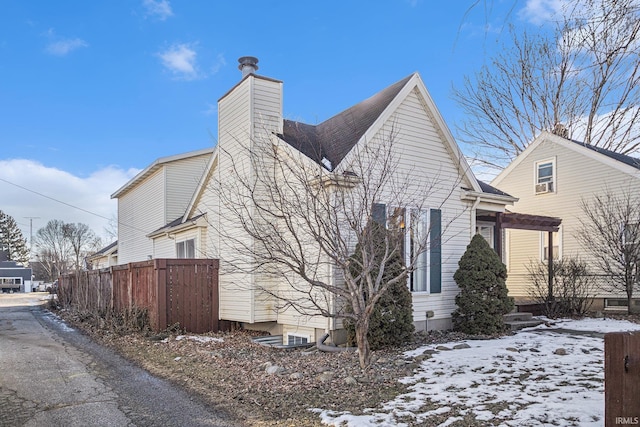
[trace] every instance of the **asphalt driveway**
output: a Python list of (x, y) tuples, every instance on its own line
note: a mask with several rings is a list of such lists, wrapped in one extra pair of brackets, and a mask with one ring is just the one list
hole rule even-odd
[(0, 294), (0, 426), (231, 426), (238, 425), (202, 402), (197, 400), (169, 382), (154, 377), (108, 349), (95, 343), (77, 331), (70, 328), (44, 308), (48, 294), (32, 293), (28, 294)]

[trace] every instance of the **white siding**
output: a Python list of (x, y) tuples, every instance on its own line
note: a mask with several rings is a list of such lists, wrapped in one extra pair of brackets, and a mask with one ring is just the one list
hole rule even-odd
[(124, 264), (146, 260), (149, 256), (153, 256), (153, 242), (145, 235), (165, 225), (165, 185), (164, 169), (160, 168), (145, 180), (122, 196), (118, 200), (118, 264)]
[(195, 190), (211, 156), (209, 153), (205, 155), (197, 156), (169, 163), (166, 166), (166, 212), (165, 217), (166, 223), (170, 222), (184, 215), (187, 207), (193, 196)]
[[(589, 256), (581, 247), (576, 237), (580, 226), (580, 218), (582, 214), (581, 201), (591, 199), (595, 193), (603, 194), (607, 191), (622, 191), (640, 183), (640, 171), (634, 176), (610, 165), (610, 159), (606, 162), (600, 161), (582, 151), (589, 149), (574, 150), (549, 140), (544, 140), (495, 185), (502, 190), (520, 199), (514, 206), (515, 212), (558, 217), (562, 219), (561, 244), (563, 257), (578, 257), (588, 261)], [(508, 283), (510, 296), (527, 297), (530, 283), (526, 266), (532, 261), (539, 261), (541, 250), (540, 232), (530, 231), (509, 230), (507, 246), (509, 250), (508, 271)], [(536, 195), (534, 190), (535, 170), (535, 162), (555, 158), (556, 172), (555, 192)]]
[[(442, 210), (442, 284), (441, 293), (432, 294), (422, 293), (414, 293), (413, 298), (414, 322), (425, 321), (426, 311), (434, 311), (434, 316), (431, 320), (449, 319), (455, 308), (455, 297), (459, 290), (452, 276), (458, 268), (458, 261), (468, 246), (471, 226), (469, 211), (469, 205), (461, 200), (461, 192), (462, 180), (458, 166), (447, 149), (440, 132), (436, 128), (417, 91), (413, 91), (402, 103), (395, 114), (386, 125), (387, 129), (393, 126), (398, 132), (398, 139), (401, 143), (397, 151), (401, 153), (400, 166), (401, 172), (414, 174), (416, 178), (413, 184), (430, 188), (425, 195), (427, 201), (424, 207)], [(415, 187), (407, 192), (416, 191)]]
[[(219, 161), (217, 173), (212, 184), (222, 186), (222, 191), (233, 191), (234, 178), (233, 170), (240, 171), (242, 175), (251, 176), (251, 167), (245, 150), (255, 141), (253, 133), (255, 124), (254, 109), (255, 100), (254, 87), (255, 77), (250, 76), (219, 101)], [(214, 229), (211, 241), (215, 247), (219, 248), (220, 260), (220, 315), (221, 319), (251, 323), (255, 323), (255, 285), (253, 276), (230, 268), (231, 259), (236, 253), (228, 241), (215, 234)], [(233, 233), (238, 237), (244, 233), (233, 216), (225, 213), (225, 206), (219, 206), (218, 217), (213, 228), (223, 229), (228, 233)], [(203, 198), (203, 203), (216, 203), (216, 197), (213, 193), (211, 196)], [(250, 263), (252, 261), (246, 257), (240, 261), (236, 256), (234, 262)], [(247, 245), (252, 244), (247, 236)]]

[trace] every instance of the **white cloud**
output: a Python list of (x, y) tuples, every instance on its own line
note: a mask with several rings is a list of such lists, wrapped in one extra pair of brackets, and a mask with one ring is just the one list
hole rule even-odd
[(216, 58), (216, 60), (214, 64), (211, 68), (212, 73), (215, 74), (222, 68), (227, 65), (227, 63), (225, 59), (223, 54), (218, 54)]
[(33, 217), (33, 235), (40, 228), (44, 227), (49, 220), (58, 219), (68, 223), (85, 223), (97, 234), (104, 237), (104, 230), (108, 225), (109, 219), (114, 218), (117, 212), (117, 202), (109, 196), (140, 171), (136, 169), (125, 170), (112, 166), (100, 169), (85, 177), (79, 177), (62, 170), (46, 166), (36, 161), (25, 159), (11, 159), (9, 160), (0, 160), (0, 194), (2, 194), (2, 204), (0, 208), (4, 213), (12, 216), (19, 225), (26, 240), (30, 238), (29, 217)]
[(87, 42), (80, 38), (68, 38), (59, 36), (55, 33), (54, 29), (50, 28), (43, 35), (50, 40), (44, 50), (49, 54), (57, 56), (65, 56), (71, 52), (80, 48), (87, 47), (89, 46)]
[(73, 39), (65, 39), (54, 42), (47, 45), (46, 49), (47, 53), (58, 56), (64, 56), (72, 51), (83, 47), (87, 47), (88, 45), (84, 40), (77, 38)]
[(159, 58), (160, 57), (165, 68), (172, 72), (177, 78), (188, 80), (192, 80), (198, 78), (199, 74), (196, 63), (197, 55), (196, 51), (188, 44), (174, 44), (163, 52), (158, 53)]
[(166, 20), (169, 17), (173, 16), (173, 12), (168, 0), (143, 0), (142, 4), (146, 11), (146, 15), (155, 17), (162, 21)]
[(567, 0), (527, 0), (526, 4), (518, 13), (520, 18), (537, 25), (541, 25), (562, 18), (563, 12), (566, 8)]

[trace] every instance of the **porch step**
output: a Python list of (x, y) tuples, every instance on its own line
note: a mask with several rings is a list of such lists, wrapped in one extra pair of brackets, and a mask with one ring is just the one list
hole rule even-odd
[(513, 312), (506, 314), (503, 316), (504, 322), (521, 321), (528, 321), (533, 319), (533, 317), (532, 313), (528, 312)]
[(532, 313), (524, 312), (515, 312), (504, 315), (504, 321), (505, 325), (509, 326), (511, 331), (515, 331), (520, 330), (525, 328), (537, 326), (544, 323), (542, 320), (533, 319)]

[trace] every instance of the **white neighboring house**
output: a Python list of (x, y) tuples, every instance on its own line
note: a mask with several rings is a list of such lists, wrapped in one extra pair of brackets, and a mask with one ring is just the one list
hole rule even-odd
[(139, 173), (110, 197), (118, 199), (118, 240), (117, 251), (119, 264), (124, 264), (142, 261), (158, 257), (154, 243), (147, 235), (170, 222), (182, 217), (207, 166), (214, 150), (213, 147), (182, 154), (160, 158)]
[[(588, 201), (595, 194), (609, 192), (637, 191), (640, 186), (640, 159), (564, 138), (548, 132), (542, 132), (517, 158), (492, 181), (492, 185), (519, 198), (513, 209), (517, 212), (535, 212), (540, 215), (562, 218), (562, 223), (559, 232), (553, 234), (552, 241), (554, 257), (578, 257), (589, 262), (589, 255), (580, 245), (576, 237), (580, 226), (580, 218), (583, 214), (581, 206), (582, 199)], [(548, 256), (548, 234), (543, 232), (516, 230), (506, 230), (506, 258), (509, 294), (519, 300), (529, 299), (530, 282), (527, 267), (532, 262), (544, 261)], [(593, 309), (614, 309), (622, 304), (626, 307), (626, 295), (599, 292)]]
[(90, 265), (92, 270), (107, 268), (114, 265), (118, 265), (117, 258), (118, 241), (114, 241), (114, 242), (96, 252), (96, 253), (88, 257), (86, 261)]
[[(218, 142), (198, 185), (179, 219), (159, 225), (143, 239), (143, 232), (135, 236), (145, 242), (119, 241), (130, 247), (145, 247), (133, 253), (133, 249), (118, 250), (120, 263), (144, 259), (147, 253), (157, 257), (211, 257), (220, 259), (222, 273), (225, 263), (225, 243), (212, 224), (235, 227), (212, 187), (225, 180), (231, 180), (229, 154), (239, 163), (247, 155), (239, 148), (257, 140), (267, 140), (298, 151), (325, 168), (324, 174), (341, 178), (354, 154), (354, 148), (376, 140), (386, 129), (393, 128), (396, 133), (395, 147), (401, 168), (416, 170), (415, 186), (429, 178), (438, 177), (442, 188), (450, 189), (434, 193), (425, 205), (431, 207), (429, 221), (433, 231), (442, 223), (448, 226), (441, 229), (443, 244), (439, 251), (432, 251), (424, 284), (413, 291), (414, 322), (418, 329), (442, 329), (450, 327), (458, 288), (453, 279), (459, 260), (476, 230), (492, 235), (493, 223), (476, 224), (476, 216), (490, 218), (517, 199), (476, 180), (418, 74), (414, 73), (350, 108), (315, 126), (283, 119), (283, 82), (256, 74), (257, 64), (242, 59), (243, 78), (218, 101)], [(274, 289), (284, 290), (285, 284), (276, 280), (249, 274), (227, 272), (220, 276), (220, 319), (238, 322), (248, 328), (263, 329), (282, 336), (285, 342), (315, 342), (321, 335), (340, 328), (336, 322), (320, 316), (304, 317), (291, 310), (282, 310), (270, 299), (246, 284), (271, 282)], [(119, 212), (131, 215), (133, 204), (125, 205), (127, 192), (137, 188), (136, 201), (149, 200), (150, 196), (135, 179), (114, 195), (119, 200)], [(149, 220), (130, 217), (118, 220), (140, 226)], [(147, 217), (154, 215), (153, 225), (159, 223), (158, 212), (148, 212)], [(336, 281), (338, 277), (330, 276), (328, 280)], [(250, 171), (251, 165), (247, 162), (244, 166)]]

